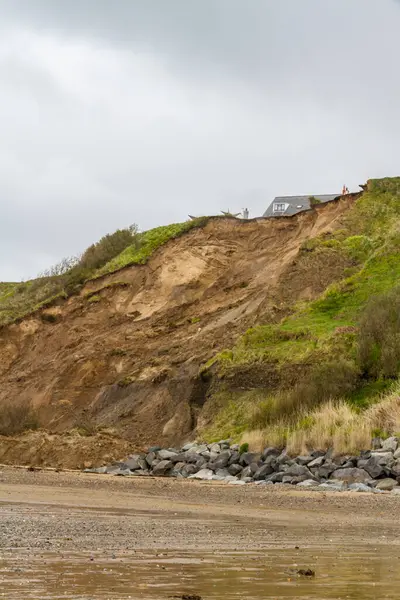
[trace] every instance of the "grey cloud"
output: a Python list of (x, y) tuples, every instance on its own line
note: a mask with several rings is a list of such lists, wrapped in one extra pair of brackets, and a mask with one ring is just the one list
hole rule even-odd
[(248, 204), (252, 214), (261, 214), (272, 196), (280, 194), (336, 192), (345, 183), (354, 188), (368, 176), (395, 175), (400, 143), (400, 121), (397, 117), (400, 89), (396, 74), (399, 51), (400, 3), (393, 0), (217, 0), (118, 0), (0, 0), (0, 201), (3, 215), (0, 225), (0, 279), (28, 277), (64, 256), (76, 253), (107, 232), (135, 221), (144, 228), (187, 218), (187, 214), (217, 213), (221, 208), (239, 210)]

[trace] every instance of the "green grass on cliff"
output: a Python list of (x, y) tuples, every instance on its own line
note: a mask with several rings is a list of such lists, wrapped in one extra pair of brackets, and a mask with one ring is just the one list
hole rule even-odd
[[(221, 383), (216, 387), (221, 410), (213, 418), (213, 425), (205, 433), (217, 438), (219, 433), (236, 435), (245, 428), (250, 429), (268, 427), (275, 421), (292, 419), (304, 404), (307, 409), (333, 397), (345, 398), (349, 404), (361, 410), (375, 401), (391, 382), (366, 378), (359, 363), (359, 327), (363, 312), (370, 298), (384, 294), (400, 285), (400, 178), (369, 181), (367, 190), (344, 217), (341, 228), (330, 234), (307, 240), (300, 251), (304, 258), (329, 247), (352, 260), (351, 275), (328, 287), (318, 299), (296, 306), (290, 315), (277, 324), (256, 325), (247, 331), (233, 347), (220, 353), (206, 365), (205, 370), (212, 367)], [(232, 400), (232, 391), (226, 383), (245, 367), (247, 375), (254, 368), (258, 373), (263, 364), (274, 365), (281, 382), (277, 389), (260, 388), (257, 382), (252, 393), (236, 391)], [(287, 376), (303, 365), (304, 380), (293, 385)], [(243, 421), (231, 419), (232, 407), (236, 402), (241, 408), (239, 413), (247, 416)], [(227, 399), (223, 402), (224, 389)]]

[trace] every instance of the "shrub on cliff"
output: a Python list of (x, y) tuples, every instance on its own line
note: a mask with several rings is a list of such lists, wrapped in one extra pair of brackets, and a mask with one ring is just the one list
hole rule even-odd
[(400, 371), (400, 286), (395, 288), (370, 300), (363, 313), (359, 327), (359, 357), (360, 365), (365, 374), (371, 377), (377, 377), (394, 378), (398, 376)]
[(92, 271), (102, 267), (111, 260), (118, 255), (129, 246), (139, 246), (138, 229), (137, 225), (133, 225), (126, 229), (120, 229), (111, 234), (104, 235), (98, 242), (90, 246), (83, 254), (79, 261), (80, 268)]

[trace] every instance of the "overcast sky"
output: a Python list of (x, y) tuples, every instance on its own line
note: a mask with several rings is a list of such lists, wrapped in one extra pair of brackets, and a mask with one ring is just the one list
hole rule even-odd
[(135, 222), (143, 229), (186, 219), (188, 214), (217, 214), (221, 209), (238, 211), (247, 205), (251, 216), (261, 215), (275, 195), (337, 193), (345, 182), (352, 191), (368, 178), (400, 174), (400, 80), (397, 73), (400, 55), (400, 2), (393, 0), (0, 0), (0, 281), (28, 278), (66, 256), (76, 254), (106, 233)]

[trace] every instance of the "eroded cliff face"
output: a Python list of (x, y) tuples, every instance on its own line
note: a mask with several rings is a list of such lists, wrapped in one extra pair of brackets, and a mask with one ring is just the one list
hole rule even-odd
[(349, 196), (290, 218), (252, 220), (247, 222), (226, 218), (214, 218), (203, 228), (195, 229), (165, 245), (155, 253), (146, 265), (130, 267), (86, 285), (79, 295), (0, 331), (0, 404), (15, 400), (34, 403), (42, 426), (54, 432), (63, 432), (83, 423), (114, 428), (135, 445), (180, 443), (192, 434), (206, 398), (209, 384), (198, 376), (200, 366), (225, 347), (229, 347), (246, 329), (256, 323), (279, 320), (298, 300), (315, 298), (333, 281), (341, 277), (347, 265), (346, 259), (329, 252), (311, 257), (298, 252), (304, 240), (339, 228), (341, 217), (354, 200)]

